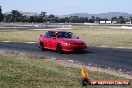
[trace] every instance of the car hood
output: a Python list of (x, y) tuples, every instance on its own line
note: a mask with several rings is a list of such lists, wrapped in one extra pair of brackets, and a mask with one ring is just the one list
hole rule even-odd
[(80, 39), (72, 39), (64, 38), (60, 38), (61, 41), (68, 43), (83, 43), (85, 42)]

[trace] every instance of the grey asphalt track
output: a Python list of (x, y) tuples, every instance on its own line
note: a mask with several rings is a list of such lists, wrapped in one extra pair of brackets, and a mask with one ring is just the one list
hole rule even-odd
[(89, 46), (88, 49), (89, 52), (85, 54), (73, 53), (71, 53), (59, 54), (54, 51), (48, 50), (44, 51), (40, 51), (36, 43), (32, 44), (24, 43), (6, 42), (0, 42), (0, 49), (3, 50), (3, 49), (6, 50), (16, 51), (29, 53), (38, 55), (45, 56), (53, 57), (61, 59), (66, 59), (71, 60), (78, 61), (84, 64), (90, 64), (101, 67), (102, 68), (110, 68), (112, 69), (119, 70), (119, 69), (123, 71), (124, 72), (132, 72), (132, 49), (123, 49), (113, 48), (109, 48), (97, 47)]
[(27, 24), (29, 23), (25, 24), (15, 23), (0, 23), (0, 30), (12, 30), (10, 29), (15, 30), (22, 30), (35, 29), (40, 29), (53, 28), (62, 28), (66, 27), (66, 28), (70, 26), (66, 24), (52, 24), (38, 23)]

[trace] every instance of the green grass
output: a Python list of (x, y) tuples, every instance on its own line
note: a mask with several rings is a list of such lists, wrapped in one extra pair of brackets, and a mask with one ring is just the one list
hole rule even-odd
[[(70, 31), (73, 32), (82, 39), (87, 42), (87, 44), (95, 46), (102, 46), (119, 47), (132, 47), (132, 30), (113, 29), (109, 29), (105, 26), (106, 27), (93, 26), (92, 28), (90, 27), (86, 26), (84, 27), (73, 27), (73, 29), (68, 31)], [(39, 38), (40, 34), (43, 34), (47, 31), (41, 31), (25, 30), (0, 30), (0, 41), (6, 41), (23, 42), (37, 42), (38, 38)]]
[[(59, 65), (57, 61), (44, 58), (44, 57), (37, 56), (11, 52), (0, 51), (0, 87), (3, 88), (83, 88), (80, 84), (80, 80), (81, 74), (80, 76), (81, 69), (67, 66), (62, 66), (61, 63)], [(119, 77), (111, 75), (104, 73), (94, 71), (90, 71), (89, 73), (89, 77), (92, 79), (121, 79), (121, 77)], [(124, 86), (91, 86), (87, 88), (124, 88)], [(125, 88), (131, 88), (132, 86), (125, 86)]]

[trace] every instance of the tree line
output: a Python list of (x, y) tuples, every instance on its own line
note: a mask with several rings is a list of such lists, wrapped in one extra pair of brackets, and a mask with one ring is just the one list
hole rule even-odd
[(2, 14), (1, 5), (0, 7), (0, 22), (21, 22), (36, 23), (94, 23), (96, 21), (106, 21), (110, 20), (113, 21), (117, 21), (117, 23), (124, 24), (127, 22), (132, 21), (132, 17), (126, 18), (122, 16), (117, 17), (113, 17), (110, 19), (106, 18), (94, 17), (95, 16), (89, 17), (80, 17), (76, 16), (64, 17), (58, 17), (52, 14), (48, 15), (46, 15), (46, 12), (41, 12), (39, 15), (29, 16), (21, 14), (20, 12), (16, 10), (12, 10), (10, 14)]

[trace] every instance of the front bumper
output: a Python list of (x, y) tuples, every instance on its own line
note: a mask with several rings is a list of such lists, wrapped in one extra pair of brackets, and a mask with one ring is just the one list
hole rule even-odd
[(83, 52), (87, 51), (87, 46), (85, 45), (86, 46), (82, 45), (84, 46), (66, 46), (62, 47), (63, 52), (64, 51), (73, 52)]

